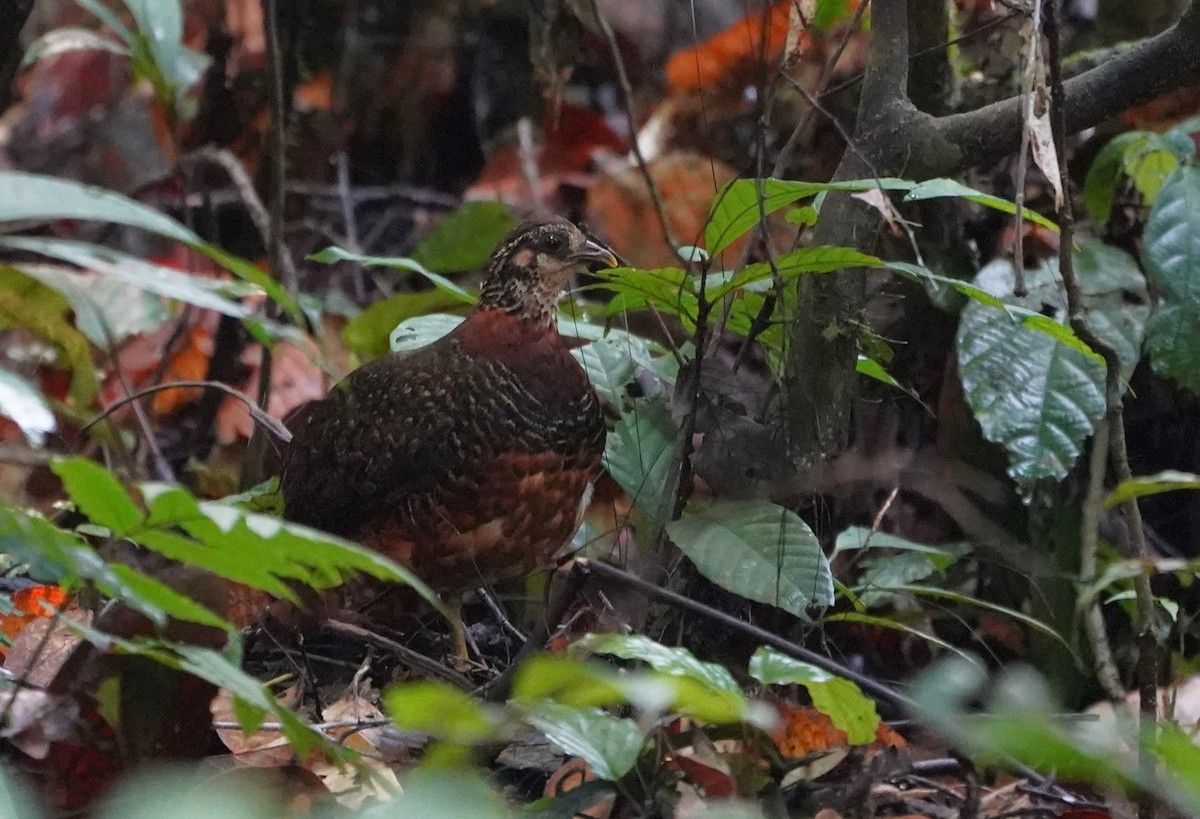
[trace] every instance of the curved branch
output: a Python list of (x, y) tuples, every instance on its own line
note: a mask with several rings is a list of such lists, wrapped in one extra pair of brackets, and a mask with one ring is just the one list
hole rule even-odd
[[(1137, 44), (1125, 53), (1064, 83), (1066, 132), (1074, 133), (1180, 87), (1200, 82), (1200, 9), (1194, 1), (1177, 24), (1161, 34)], [(1010, 98), (967, 113), (945, 116), (931, 126), (939, 138), (958, 147), (960, 154), (957, 158), (947, 156), (925, 169), (929, 176), (953, 175), (970, 166), (981, 164), (1017, 150), (1019, 146), (1021, 113), (1019, 98)]]

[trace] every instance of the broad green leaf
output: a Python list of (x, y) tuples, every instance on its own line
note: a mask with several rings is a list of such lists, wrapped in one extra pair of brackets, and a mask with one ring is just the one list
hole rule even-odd
[(122, 281), (84, 274), (62, 266), (38, 264), (21, 264), (21, 272), (61, 294), (72, 307), (75, 325), (93, 344), (102, 349), (109, 349), (135, 336), (149, 333), (161, 327), (170, 318), (166, 306), (161, 298)]
[(764, 646), (756, 650), (749, 663), (749, 675), (768, 685), (803, 685), (808, 692), (815, 708), (830, 717), (836, 727), (846, 732), (850, 744), (859, 745), (873, 743), (880, 720), (874, 701), (864, 695), (859, 687), (851, 681), (832, 674), (814, 665), (790, 657), (772, 648)]
[(1156, 305), (1146, 326), (1146, 347), (1152, 366), (1156, 372), (1175, 381), (1195, 393), (1200, 393), (1200, 366), (1196, 366), (1200, 358), (1200, 302), (1165, 300)]
[(303, 325), (303, 317), (294, 299), (276, 282), (254, 265), (201, 240), (194, 232), (170, 217), (113, 191), (53, 177), (16, 171), (0, 171), (0, 221), (49, 220), (66, 219), (114, 223), (149, 231), (184, 244), (210, 258), (244, 280), (258, 286), (286, 310), (295, 323)]
[[(1005, 199), (973, 189), (953, 179), (941, 178), (921, 182), (905, 194), (904, 201), (919, 201), (934, 198), (961, 198), (1001, 212), (1016, 215), (1016, 204)], [(1024, 208), (1021, 213), (1024, 219), (1041, 225), (1057, 232), (1058, 228), (1055, 223), (1038, 213)]]
[(633, 378), (636, 372), (636, 364), (628, 349), (628, 345), (617, 339), (602, 338), (584, 346), (572, 349), (571, 353), (584, 369), (597, 393), (615, 407), (621, 407), (628, 399), (625, 387)]
[[(714, 723), (746, 722), (764, 729), (771, 728), (776, 716), (759, 703), (749, 703), (725, 666), (702, 661), (682, 647), (668, 647), (642, 635), (588, 634), (574, 645), (580, 649), (644, 662), (671, 683), (672, 693), (671, 706), (675, 711)], [(660, 694), (652, 689), (648, 692), (635, 692), (640, 696), (656, 697)]]
[(350, 350), (367, 358), (374, 358), (389, 352), (389, 338), (393, 330), (404, 321), (454, 308), (462, 304), (461, 300), (437, 288), (429, 291), (399, 293), (387, 299), (375, 303), (349, 321), (341, 331), (342, 340)]
[(472, 744), (495, 738), (499, 730), (499, 718), (468, 694), (447, 684), (434, 681), (420, 681), (397, 684), (383, 694), (383, 707), (390, 718), (400, 729), (423, 732), (454, 743)]
[(1147, 276), (1162, 292), (1163, 300), (1156, 308), (1147, 325), (1147, 346), (1154, 369), (1194, 391), (1200, 391), (1200, 369), (1196, 365), (1200, 349), (1200, 286), (1195, 272), (1200, 269), (1200, 195), (1200, 167), (1188, 166), (1175, 172), (1163, 188), (1148, 218), (1144, 235)]
[(399, 323), (389, 334), (389, 347), (392, 353), (408, 352), (428, 345), (448, 334), (464, 321), (462, 316), (435, 313), (407, 319)]
[(634, 766), (644, 744), (644, 739), (636, 724), (630, 720), (611, 716), (595, 708), (576, 708), (549, 702), (542, 702), (530, 707), (524, 719), (566, 753), (584, 759), (599, 779), (618, 780)]
[(1123, 169), (1146, 204), (1154, 204), (1164, 184), (1169, 177), (1179, 166), (1179, 159), (1172, 150), (1170, 145), (1158, 134), (1147, 134), (1148, 139), (1145, 145), (1132, 145), (1127, 148), (1123, 158)]
[(38, 60), (76, 51), (100, 50), (123, 56), (129, 56), (129, 50), (121, 43), (89, 29), (74, 27), (64, 27), (52, 30), (40, 36), (30, 44), (22, 59), (21, 68), (27, 67)]
[(833, 588), (829, 565), (814, 534), (793, 511), (765, 501), (722, 501), (668, 524), (668, 531), (672, 539), (703, 575), (723, 588), (748, 599), (776, 606), (806, 620), (810, 618), (810, 607), (827, 607), (833, 603)]
[[(539, 654), (531, 657), (521, 664), (514, 679), (511, 699), (518, 702), (535, 702), (541, 700), (552, 700), (561, 704), (578, 707), (589, 706), (597, 707), (621, 704), (629, 701), (621, 677), (610, 669), (569, 656), (544, 654)], [(669, 700), (669, 693), (665, 698), (660, 695), (660, 701)]]
[(326, 264), (331, 264), (341, 261), (349, 261), (371, 266), (380, 266), (417, 273), (438, 289), (457, 298), (461, 303), (474, 304), (477, 300), (475, 296), (443, 276), (433, 271), (411, 258), (399, 257), (385, 257), (357, 254), (333, 245), (309, 256), (310, 260)]
[(142, 511), (112, 474), (96, 462), (80, 457), (55, 459), (51, 468), (62, 481), (68, 495), (80, 510), (92, 523), (108, 528), (117, 536), (123, 536), (137, 527), (145, 519)]
[[(1049, 334), (1015, 324), (1006, 313), (971, 302), (962, 313), (956, 341), (959, 370), (967, 400), (987, 439), (1002, 445), (1009, 455), (1011, 476), (1025, 487), (1042, 478), (1062, 479), (1075, 462), (1086, 439), (1105, 410), (1105, 375), (1103, 365)], [(986, 266), (975, 280), (982, 288), (1028, 310), (1064, 310), (1054, 265), (1050, 261), (1025, 271), (1029, 294), (1021, 301), (1012, 295), (1014, 274), (1011, 263), (1003, 259)], [(1057, 323), (1051, 316), (1043, 316), (1044, 321)]]
[(444, 218), (433, 231), (414, 248), (411, 255), (413, 261), (433, 271), (449, 273), (473, 270), (483, 267), (495, 249), (517, 222), (509, 208), (500, 201), (471, 201), (465, 203)]
[(13, 236), (0, 238), (0, 245), (45, 255), (91, 270), (96, 273), (166, 298), (181, 301), (240, 319), (249, 316), (252, 310), (226, 297), (226, 293), (235, 292), (239, 295), (250, 295), (262, 289), (243, 285), (231, 288), (230, 283), (195, 276), (127, 254), (89, 243), (71, 240), (36, 237)]
[(621, 417), (606, 439), (604, 466), (611, 477), (629, 494), (642, 510), (651, 515), (657, 515), (662, 506), (663, 495), (675, 449), (677, 429), (669, 409), (660, 399), (637, 399)]
[(38, 388), (21, 376), (8, 370), (0, 368), (0, 416), (6, 417), (15, 423), (32, 446), (39, 447), (43, 445), (46, 434), (53, 431), (56, 426), (56, 419)]
[(759, 222), (760, 216), (770, 214), (801, 199), (828, 191), (862, 191), (881, 187), (885, 190), (910, 190), (916, 183), (892, 178), (825, 183), (795, 181), (767, 178), (760, 181), (764, 201), (759, 205), (759, 181), (754, 179), (738, 179), (731, 182), (718, 193), (714, 201), (705, 230), (705, 246), (711, 256), (715, 256)]
[(913, 552), (885, 557), (875, 556), (864, 561), (862, 573), (854, 584), (853, 589), (862, 605), (869, 608), (896, 603), (899, 596), (898, 590), (902, 590), (917, 582), (943, 572), (946, 567), (946, 562), (935, 560), (931, 555)]
[(1093, 160), (1085, 180), (1083, 191), (1083, 203), (1091, 218), (1101, 224), (1107, 223), (1111, 215), (1112, 205), (1117, 184), (1123, 168), (1126, 149), (1135, 141), (1143, 138), (1142, 132), (1131, 131), (1117, 135), (1101, 149)]
[(1195, 274), (1200, 268), (1200, 167), (1186, 167), (1178, 170), (1165, 184), (1147, 220), (1144, 237), (1147, 277), (1161, 289), (1167, 302), (1200, 303), (1200, 277)]
[(1105, 506), (1111, 508), (1136, 498), (1172, 491), (1191, 489), (1200, 489), (1200, 475), (1172, 470), (1167, 470), (1150, 476), (1136, 477), (1121, 482), (1105, 499)]
[(1095, 240), (1086, 240), (1074, 254), (1074, 265), (1086, 307), (1085, 321), (1091, 331), (1114, 347), (1120, 361), (1122, 378), (1128, 381), (1141, 358), (1146, 326), (1151, 310), (1146, 281), (1134, 259), (1124, 251)]
[(91, 348), (87, 339), (66, 317), (71, 307), (62, 295), (14, 268), (0, 265), (0, 330), (25, 328), (54, 347), (60, 356), (59, 366), (71, 372), (69, 392), (76, 405), (82, 407), (90, 405), (99, 389), (95, 374)]
[(685, 648), (665, 646), (643, 635), (588, 634), (574, 644), (578, 648), (601, 654), (613, 655), (627, 660), (638, 660), (665, 674), (697, 680), (713, 691), (741, 695), (741, 690), (736, 681), (725, 667), (719, 664), (701, 661)]

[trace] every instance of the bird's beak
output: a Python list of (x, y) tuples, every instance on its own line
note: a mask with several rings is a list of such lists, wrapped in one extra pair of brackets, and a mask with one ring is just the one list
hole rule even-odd
[(581, 249), (571, 255), (571, 260), (582, 263), (595, 262), (611, 268), (617, 268), (620, 264), (613, 251), (590, 239), (585, 241)]

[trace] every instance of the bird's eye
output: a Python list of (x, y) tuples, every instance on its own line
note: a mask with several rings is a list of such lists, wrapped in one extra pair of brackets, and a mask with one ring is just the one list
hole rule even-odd
[(560, 233), (554, 232), (546, 235), (543, 239), (542, 244), (544, 249), (551, 252), (558, 252), (563, 250), (566, 245), (565, 237)]

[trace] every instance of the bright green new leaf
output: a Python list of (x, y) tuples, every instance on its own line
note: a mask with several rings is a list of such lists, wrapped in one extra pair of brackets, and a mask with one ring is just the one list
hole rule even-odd
[(750, 660), (749, 671), (751, 676), (767, 685), (804, 685), (816, 709), (830, 717), (836, 727), (846, 732), (849, 743), (857, 745), (868, 744), (874, 741), (880, 720), (874, 701), (864, 695), (859, 687), (851, 681), (832, 674), (809, 663), (794, 659), (770, 647), (764, 646), (758, 649)]
[(495, 738), (499, 731), (499, 719), (493, 712), (466, 693), (445, 683), (433, 681), (419, 681), (398, 684), (388, 689), (383, 696), (384, 710), (392, 721), (401, 729), (420, 732), (455, 743), (472, 744)]
[(144, 518), (142, 511), (125, 490), (113, 474), (95, 462), (81, 457), (55, 459), (51, 469), (62, 480), (68, 495), (80, 510), (92, 523), (108, 528), (116, 536), (123, 536), (132, 531), (141, 524)]

